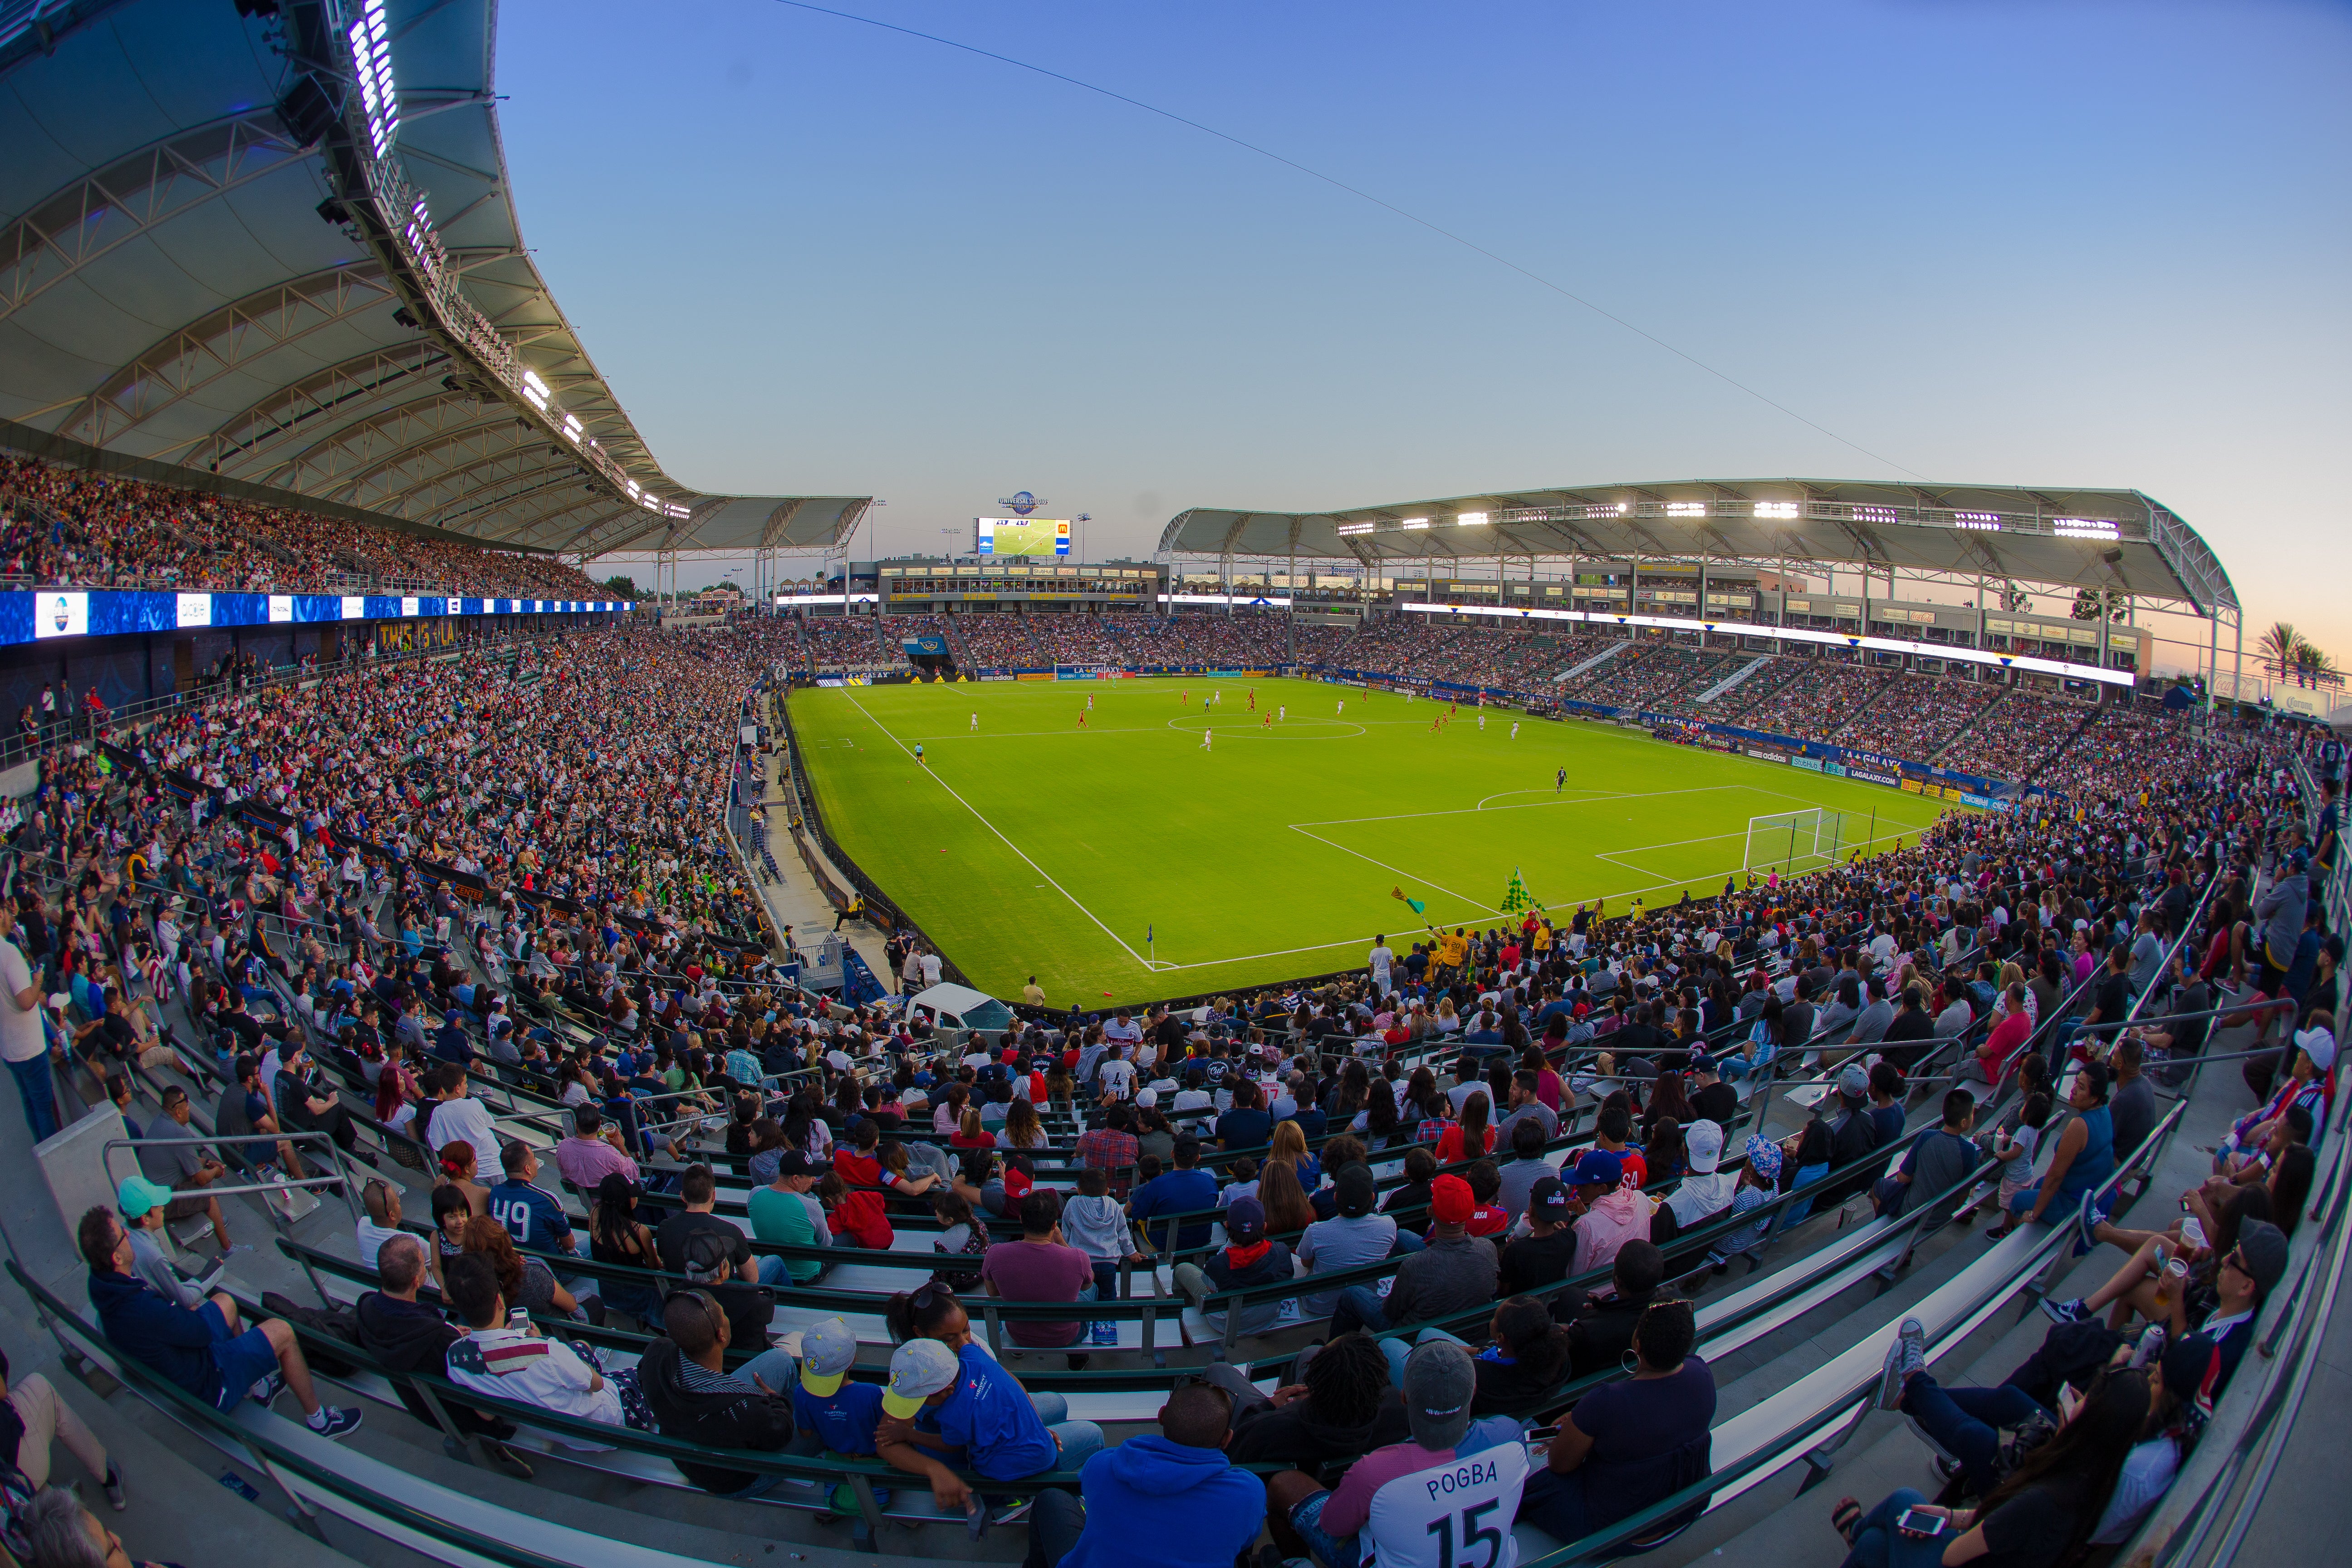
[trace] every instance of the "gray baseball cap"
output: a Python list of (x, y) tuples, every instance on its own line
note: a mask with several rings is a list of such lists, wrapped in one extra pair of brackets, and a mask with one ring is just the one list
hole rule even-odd
[(1416, 1346), (1406, 1358), (1402, 1392), (1413, 1439), (1427, 1449), (1443, 1449), (1454, 1447), (1467, 1432), (1475, 1389), (1475, 1369), (1468, 1349), (1451, 1341), (1433, 1341)]
[(856, 1363), (857, 1338), (840, 1317), (833, 1317), (803, 1330), (801, 1343), (801, 1388), (814, 1397), (828, 1398), (838, 1391), (849, 1368)]

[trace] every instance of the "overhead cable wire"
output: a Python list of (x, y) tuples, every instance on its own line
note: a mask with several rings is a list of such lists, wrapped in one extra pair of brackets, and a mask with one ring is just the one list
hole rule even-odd
[(779, 5), (836, 18), (922, 40), (1030, 72), (1124, 104), (1228, 143), (1370, 204), (1507, 268), (1581, 307), (1812, 430), (1890, 468), (1923, 480), (1923, 475), (1843, 436), (1590, 299), (1458, 233), (1366, 190), (1269, 148), (1165, 108), (1097, 84), (997, 51), (908, 26), (802, 0), (772, 0)]

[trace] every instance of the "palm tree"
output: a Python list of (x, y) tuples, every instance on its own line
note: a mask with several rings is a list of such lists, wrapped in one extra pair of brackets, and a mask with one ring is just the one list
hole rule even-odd
[(2282, 621), (2274, 624), (2263, 633), (2257, 642), (2255, 650), (2259, 658), (2266, 665), (2274, 668), (2280, 679), (2285, 679), (2292, 666), (2295, 663), (2297, 647), (2304, 640), (2290, 623)]
[(2315, 689), (2322, 683), (2322, 678), (2336, 673), (2336, 666), (2331, 657), (2315, 644), (2298, 636), (2294, 651), (2295, 680), (2299, 686), (2306, 685)]

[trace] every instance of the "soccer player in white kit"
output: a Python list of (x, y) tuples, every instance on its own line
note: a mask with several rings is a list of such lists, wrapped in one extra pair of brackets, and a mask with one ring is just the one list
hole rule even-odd
[(1519, 723), (1515, 721), (1511, 727), (1510, 735), (1510, 739), (1516, 740), (1519, 731)]
[(1092, 711), (1094, 708), (1094, 700), (1092, 695), (1088, 694), (1086, 699), (1086, 708), (1087, 711)]
[(1213, 731), (1204, 728), (1202, 744), (1200, 749), (1206, 751), (1213, 751)]
[(1345, 703), (1344, 699), (1340, 699), (1337, 704), (1337, 714), (1343, 717)]
[(1478, 716), (1478, 729), (1482, 733), (1486, 726), (1486, 717), (1482, 705)]
[(971, 714), (970, 722), (970, 730), (975, 733), (979, 727), (978, 716), (976, 711)]
[(1286, 705), (1277, 707), (1277, 721), (1286, 721)]

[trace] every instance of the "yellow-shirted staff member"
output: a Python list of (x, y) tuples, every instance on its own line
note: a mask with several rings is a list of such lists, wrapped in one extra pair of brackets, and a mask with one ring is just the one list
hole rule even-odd
[(837, 913), (834, 931), (837, 932), (845, 921), (861, 918), (864, 906), (862, 897), (853, 889), (849, 893), (845, 903)]

